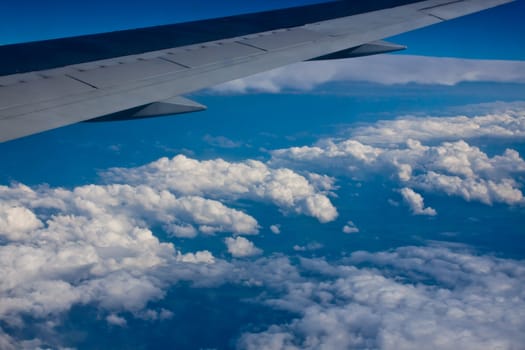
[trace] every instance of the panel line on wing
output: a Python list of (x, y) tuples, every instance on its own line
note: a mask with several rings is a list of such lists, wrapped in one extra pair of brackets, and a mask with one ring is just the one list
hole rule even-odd
[(421, 11), (433, 10), (431, 9), (433, 9), (446, 6), (453, 4), (464, 2), (464, 0), (454, 0), (456, 1), (452, 1), (436, 5), (432, 6), (430, 6), (423, 8), (418, 9)]
[(435, 18), (441, 21), (445, 21), (447, 20), (437, 15), (431, 13), (427, 13), (428, 16)]
[(187, 69), (191, 69), (191, 67), (175, 61), (170, 59), (165, 56), (160, 56), (162, 57), (157, 57), (158, 59), (163, 60), (170, 63), (175, 64)]
[(171, 50), (159, 57), (172, 62), (177, 63), (189, 68), (193, 68), (212, 65), (229, 65), (234, 64), (239, 61), (246, 58), (251, 57), (265, 53), (265, 51), (258, 48), (240, 44), (239, 42), (218, 43), (213, 42), (195, 47), (182, 48)]
[(235, 43), (239, 43), (238, 44), (253, 48), (260, 50), (264, 52), (268, 52), (269, 51), (265, 49), (254, 45), (246, 42), (239, 41), (235, 41)]
[(139, 58), (132, 61), (117, 60), (107, 60), (107, 65), (100, 65), (91, 69), (73, 72), (69, 73), (69, 76), (73, 76), (82, 81), (86, 82), (99, 88), (107, 88), (120, 85), (124, 83), (138, 81), (146, 80), (157, 76), (161, 76), (170, 73), (186, 69), (178, 64), (165, 60), (161, 60), (157, 58), (149, 59)]
[(65, 76), (76, 81), (86, 85), (93, 88), (98, 89), (100, 89), (96, 86), (91, 84), (76, 77), (72, 76), (69, 74), (65, 74)]

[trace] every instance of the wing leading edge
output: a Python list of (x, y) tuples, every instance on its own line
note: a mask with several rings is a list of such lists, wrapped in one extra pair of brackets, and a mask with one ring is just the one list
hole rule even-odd
[(340, 1), (267, 12), (165, 26), (22, 44), (0, 46), (0, 142), (87, 120), (101, 121), (138, 118), (185, 113), (202, 110), (203, 106), (177, 96), (228, 81), (296, 62), (308, 60), (354, 57), (399, 50), (404, 47), (385, 42), (381, 39), (503, 4), (513, 0), (438, 0), (416, 1), (386, 0), (367, 4), (355, 5), (353, 1)]

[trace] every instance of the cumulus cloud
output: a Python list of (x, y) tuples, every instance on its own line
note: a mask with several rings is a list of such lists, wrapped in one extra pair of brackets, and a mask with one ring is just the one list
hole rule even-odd
[(9, 206), (3, 203), (0, 203), (0, 235), (4, 235), (8, 240), (18, 240), (23, 238), (28, 232), (40, 228), (43, 224), (32, 211), (24, 207), (14, 206)]
[(285, 89), (310, 90), (321, 84), (337, 81), (362, 81), (388, 85), (413, 83), (422, 84), (453, 85), (463, 82), (481, 82), (479, 81), (525, 83), (525, 61), (481, 60), (403, 55), (380, 55), (371, 57), (356, 58), (348, 60), (337, 60), (299, 63), (223, 84), (215, 87), (214, 91), (225, 93), (245, 93), (251, 91), (260, 91), (276, 93)]
[[(525, 298), (522, 292), (524, 287), (525, 267), (523, 261), (501, 259), (490, 256), (478, 256), (469, 252), (436, 246), (432, 247), (404, 247), (393, 251), (376, 253), (356, 252), (349, 258), (339, 263), (329, 263), (321, 259), (302, 259), (300, 267), (281, 280), (275, 276), (269, 277), (269, 284), (283, 292), (282, 296), (265, 299), (268, 306), (297, 313), (298, 317), (287, 323), (273, 325), (263, 331), (243, 334), (238, 343), (239, 349), (337, 349), (360, 348), (395, 349), (448, 349), (452, 348), (471, 349), (519, 349), (525, 340), (522, 330), (525, 325)], [(295, 269), (285, 261), (281, 261), (282, 269)], [(322, 276), (321, 282), (313, 276)]]
[(403, 143), (410, 139), (421, 141), (469, 139), (487, 137), (519, 140), (525, 138), (525, 105), (518, 103), (512, 104), (497, 104), (467, 107), (467, 109), (478, 109), (477, 112), (483, 113), (487, 110), (495, 110), (489, 113), (468, 117), (463, 115), (455, 116), (423, 117), (407, 116), (393, 120), (386, 120), (377, 122), (371, 125), (362, 126), (349, 130), (352, 138), (365, 144), (382, 144)]
[(34, 190), (23, 185), (8, 186), (0, 186), (0, 194), (6, 199), (1, 205), (6, 208), (4, 215), (0, 216), (0, 235), (9, 239), (22, 238), (23, 234), (30, 234), (42, 224), (31, 210), (56, 210), (81, 217), (110, 217), (112, 222), (117, 222), (120, 217), (128, 218), (136, 224), (144, 226), (146, 222), (163, 224), (166, 230), (174, 235), (187, 237), (193, 236), (198, 232), (209, 234), (217, 232), (231, 232), (239, 234), (255, 234), (259, 231), (257, 221), (252, 217), (240, 211), (226, 207), (221, 202), (196, 196), (185, 196), (177, 197), (167, 190), (158, 190), (148, 186), (141, 185), (133, 186), (116, 184), (118, 185), (90, 185), (77, 187), (71, 191), (59, 188), (55, 189), (43, 187)]
[(343, 227), (342, 232), (348, 234), (354, 233), (358, 233), (359, 231), (359, 230), (355, 224), (351, 221), (348, 221)]
[[(173, 245), (159, 242), (148, 229), (137, 227), (121, 217), (116, 218), (104, 216), (98, 218), (70, 215), (57, 215), (48, 219), (46, 226), (19, 238), (13, 243), (0, 246), (0, 272), (2, 276), (0, 283), (0, 293), (2, 301), (0, 308), (0, 318), (11, 327), (21, 327), (23, 323), (22, 315), (30, 314), (36, 322), (43, 320), (49, 321), (67, 311), (75, 304), (97, 304), (104, 310), (123, 310), (136, 311), (144, 308), (149, 300), (154, 300), (164, 296), (163, 286), (165, 282), (154, 276), (155, 272), (171, 262), (175, 252)], [(108, 322), (117, 320), (113, 317), (109, 317)]]
[[(200, 234), (204, 235), (225, 232), (236, 234), (258, 234), (259, 226), (255, 219), (242, 211), (230, 208), (218, 200), (244, 198), (275, 203), (283, 210), (313, 216), (324, 222), (335, 219), (337, 213), (324, 191), (330, 189), (333, 179), (308, 173), (305, 177), (287, 169), (273, 169), (260, 162), (229, 163), (221, 160), (202, 162), (179, 156), (170, 160), (164, 159), (136, 169), (114, 169), (111, 173), (113, 177), (131, 179), (130, 184), (85, 185), (70, 189), (41, 186), (32, 188), (21, 184), (0, 187), (0, 272), (2, 276), (0, 283), (0, 318), (12, 327), (23, 325), (23, 314), (31, 314), (36, 320), (57, 317), (77, 304), (96, 305), (107, 312), (106, 321), (115, 325), (125, 325), (125, 320), (118, 313), (126, 310), (138, 317), (150, 319), (156, 311), (145, 309), (149, 301), (163, 298), (166, 286), (182, 279), (192, 279), (197, 275), (213, 276), (208, 279), (198, 279), (201, 284), (221, 282), (226, 263), (218, 260), (208, 251), (182, 253), (171, 243), (163, 243), (151, 232), (151, 227), (163, 227), (166, 232), (178, 237), (190, 238)], [(226, 238), (227, 250), (235, 257), (256, 255), (262, 252), (244, 237)], [(2, 336), (2, 342), (11, 342), (10, 338)]]
[[(171, 221), (175, 216), (186, 215), (182, 220), (212, 227), (231, 224), (232, 212), (219, 210), (216, 217), (226, 214), (227, 219), (220, 218), (220, 223), (213, 222), (213, 213), (201, 223), (202, 209), (191, 215), (187, 211), (196, 209), (191, 200), (178, 203), (175, 196), (145, 188), (132, 188), (117, 186), (96, 186), (80, 187), (70, 190), (44, 187), (35, 190), (21, 185), (0, 188), (3, 207), (18, 208), (9, 214), (30, 218), (25, 226), (4, 218), (0, 236), (3, 241), (0, 247), (0, 317), (2, 325), (14, 329), (35, 327), (34, 334), (42, 339), (14, 339), (0, 331), (1, 348), (10, 349), (47, 347), (54, 344), (53, 327), (60, 324), (59, 319), (75, 305), (88, 305), (97, 308), (108, 323), (124, 327), (127, 321), (118, 313), (127, 312), (142, 319), (161, 319), (169, 316), (169, 310), (148, 310), (148, 302), (163, 298), (167, 287), (183, 279), (202, 284), (221, 283), (228, 268), (227, 263), (216, 260), (210, 252), (205, 251), (182, 254), (172, 243), (161, 242), (148, 227), (148, 223)], [(31, 315), (33, 323), (24, 324), (24, 315)], [(213, 204), (210, 210), (221, 208)]]
[[(525, 269), (522, 262), (500, 259), (488, 256), (480, 257), (464, 251), (455, 252), (444, 247), (406, 248), (380, 253), (356, 253), (339, 263), (328, 263), (321, 259), (302, 259), (298, 268), (287, 257), (277, 256), (235, 260), (229, 263), (216, 258), (208, 251), (183, 253), (171, 243), (161, 242), (148, 227), (153, 223), (172, 222), (174, 217), (181, 218), (177, 225), (214, 226), (226, 225), (201, 222), (199, 210), (191, 214), (179, 209), (178, 197), (169, 191), (142, 185), (90, 185), (69, 189), (13, 185), (0, 187), (2, 203), (6, 208), (26, 208), (15, 211), (30, 219), (27, 227), (15, 226), (17, 235), (8, 236), (10, 221), (4, 214), (2, 238), (6, 244), (0, 246), (0, 319), (11, 329), (25, 328), (24, 315), (30, 314), (42, 328), (52, 328), (58, 319), (74, 305), (91, 305), (97, 308), (105, 321), (116, 326), (127, 325), (123, 314), (146, 320), (159, 320), (171, 317), (170, 310), (148, 310), (148, 303), (163, 298), (168, 287), (182, 280), (192, 281), (196, 286), (211, 287), (224, 283), (262, 287), (274, 291), (258, 298), (270, 307), (291, 311), (297, 315), (295, 320), (241, 336), (239, 348), (341, 348), (355, 347), (384, 348), (418, 348), (424, 343), (446, 348), (451, 340), (463, 348), (516, 347), (523, 342), (524, 299), (522, 294)], [(15, 339), (0, 329), (0, 346), (6, 349), (49, 347), (48, 339)], [(232, 237), (224, 240), (231, 254), (238, 257), (260, 254), (260, 250), (244, 237)], [(193, 211), (193, 195), (182, 206)], [(299, 250), (310, 248), (297, 246)]]
[(207, 251), (198, 251), (200, 252), (181, 254), (180, 251), (176, 259), (179, 261), (196, 264), (202, 263), (211, 264), (215, 262), (215, 259), (211, 252)]
[(0, 331), (1, 348), (46, 347), (61, 316), (75, 305), (88, 305), (98, 308), (109, 324), (125, 326), (127, 321), (118, 314), (124, 311), (143, 319), (166, 318), (170, 310), (148, 310), (148, 302), (164, 298), (166, 287), (180, 280), (187, 280), (202, 284), (222, 282), (227, 263), (216, 260), (209, 251), (181, 253), (172, 243), (161, 242), (151, 231), (151, 227), (162, 226), (170, 233), (181, 236), (227, 232), (237, 234), (256, 234), (259, 226), (254, 218), (238, 210), (227, 207), (219, 201), (192, 195), (177, 196), (166, 190), (156, 189), (143, 184), (131, 185), (116, 184), (79, 186), (72, 189), (43, 186), (31, 188), (21, 184), (0, 187), (0, 244), (0, 320), (11, 329), (26, 327), (24, 320), (25, 315), (31, 315), (36, 334), (42, 332), (43, 342), (39, 340), (14, 339)]
[(278, 206), (282, 211), (312, 216), (316, 218), (321, 222), (328, 222), (334, 220), (337, 216), (337, 210), (332, 204), (326, 193), (330, 188), (333, 181), (327, 177), (311, 175), (307, 178), (289, 169), (283, 168), (271, 168), (261, 162), (253, 160), (238, 163), (228, 162), (221, 159), (204, 161), (194, 160), (179, 154), (172, 159), (162, 158), (144, 166), (130, 169), (120, 168), (111, 169), (103, 175), (107, 180), (135, 184), (146, 184), (151, 187), (160, 190), (168, 190), (177, 194), (203, 196), (225, 200), (233, 200), (241, 198), (272, 203)]
[[(168, 265), (180, 266), (184, 263), (214, 263), (214, 257), (207, 251), (183, 254), (177, 251), (172, 243), (161, 243), (149, 229), (150, 225), (178, 221), (211, 231), (222, 230), (233, 232), (252, 231), (256, 229), (256, 222), (245, 214), (228, 208), (217, 202), (195, 197), (178, 198), (166, 191), (158, 191), (142, 186), (115, 185), (105, 186), (92, 185), (78, 187), (72, 190), (44, 187), (33, 189), (23, 185), (0, 186), (2, 206), (17, 210), (6, 210), (8, 219), (4, 219), (0, 233), (5, 242), (0, 247), (0, 271), (3, 277), (0, 283), (0, 292), (3, 301), (0, 310), (0, 316), (16, 323), (20, 313), (31, 312), (34, 317), (46, 317), (66, 310), (75, 303), (83, 304), (97, 302), (109, 309), (137, 310), (143, 308), (147, 301), (163, 296), (163, 282), (150, 275)], [(10, 215), (27, 218), (25, 224), (9, 219)]]
[(106, 320), (109, 324), (117, 326), (124, 327), (127, 325), (127, 322), (125, 318), (121, 317), (114, 313), (110, 313), (106, 318)]
[(261, 254), (262, 250), (258, 248), (250, 241), (243, 237), (239, 237), (233, 238), (229, 237), (224, 240), (227, 247), (229, 253), (234, 257), (247, 257)]
[[(45, 321), (57, 319), (75, 305), (89, 305), (100, 309), (101, 315), (111, 325), (126, 326), (122, 311), (146, 320), (161, 319), (170, 311), (148, 310), (148, 303), (164, 297), (166, 288), (180, 280), (189, 280), (200, 286), (214, 285), (227, 280), (230, 267), (227, 262), (215, 258), (209, 251), (181, 252), (171, 243), (161, 242), (152, 232), (152, 228), (162, 228), (168, 235), (184, 238), (221, 233), (240, 235), (258, 234), (259, 226), (256, 219), (240, 210), (224, 205), (240, 198), (275, 204), (284, 212), (313, 216), (323, 223), (337, 218), (337, 211), (328, 198), (334, 179), (306, 172), (304, 176), (285, 168), (271, 168), (261, 162), (249, 160), (241, 163), (232, 163), (221, 160), (199, 161), (182, 156), (171, 159), (163, 158), (145, 166), (132, 169), (113, 169), (105, 175), (105, 184), (80, 185), (71, 189), (43, 186), (29, 187), (19, 183), (0, 187), (0, 299), (0, 319), (11, 328), (24, 327), (24, 315), (30, 314), (50, 334), (55, 323)], [(244, 237), (226, 238), (229, 253), (236, 257), (257, 255), (263, 252)], [(0, 344), (6, 348), (19, 348), (24, 344), (41, 344), (39, 340), (14, 339), (0, 330)], [(128, 183), (114, 183), (122, 180)]]
[[(432, 192), (439, 192), (461, 197), (468, 201), (478, 201), (486, 204), (503, 203), (510, 205), (523, 204), (525, 200), (520, 189), (522, 185), (518, 180), (525, 172), (525, 162), (516, 150), (508, 149), (498, 155), (491, 156), (463, 139), (482, 137), (498, 137), (511, 140), (519, 140), (525, 137), (525, 112), (510, 110), (504, 113), (472, 117), (412, 118), (400, 118), (394, 121), (383, 121), (355, 129), (350, 129), (348, 138), (336, 138), (323, 139), (312, 146), (295, 147), (273, 151), (271, 164), (320, 172), (329, 172), (334, 175), (344, 175), (357, 179), (366, 179), (367, 175), (375, 173), (388, 174), (403, 187)], [(417, 203), (416, 196), (411, 196), (411, 203)], [(429, 214), (433, 211), (428, 209), (425, 213)]]
[(424, 200), (422, 196), (418, 193), (411, 189), (406, 187), (405, 187), (400, 190), (400, 192), (405, 202), (409, 207), (414, 215), (424, 215), (433, 216), (437, 215), (436, 210), (430, 207), (424, 207)]
[(271, 232), (275, 234), (280, 234), (281, 232), (281, 226), (277, 224), (278, 225), (271, 225), (270, 228)]

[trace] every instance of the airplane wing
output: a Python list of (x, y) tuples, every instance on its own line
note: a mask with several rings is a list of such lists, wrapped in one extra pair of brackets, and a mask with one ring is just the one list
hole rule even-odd
[(381, 39), (500, 5), (513, 0), (396, 0), (362, 1), (340, 0), (325, 3), (215, 19), (28, 43), (0, 46), (0, 142), (6, 141), (78, 122), (91, 120), (98, 121), (132, 119), (191, 112), (206, 109), (202, 105), (184, 98), (180, 95), (232, 80), (300, 61), (354, 57), (400, 50), (401, 46), (385, 42)]

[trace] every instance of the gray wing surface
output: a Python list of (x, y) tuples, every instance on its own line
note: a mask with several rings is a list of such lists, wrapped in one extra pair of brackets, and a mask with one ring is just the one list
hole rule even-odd
[[(300, 61), (361, 56), (397, 50), (403, 48), (381, 41), (381, 39), (507, 3), (512, 0), (428, 0), (424, 1), (385, 1), (385, 5), (355, 10), (351, 8), (352, 1), (340, 1), (307, 7), (286, 9), (278, 11), (197, 22), (187, 26), (159, 27), (148, 30), (123, 31), (111, 34), (15, 45), (0, 47), (0, 80), (0, 143), (14, 139), (78, 122), (92, 120), (99, 121), (138, 118), (198, 111), (206, 107), (178, 96), (218, 84)], [(114, 39), (115, 47), (85, 56), (76, 55), (75, 49), (82, 51), (82, 45), (98, 41), (97, 48)], [(164, 33), (164, 40), (141, 46), (139, 40), (148, 40), (148, 34), (155, 35), (155, 31)], [(132, 47), (127, 41), (133, 41), (139, 44)], [(303, 13), (303, 20), (295, 15)], [(319, 15), (311, 15), (314, 9)]]

